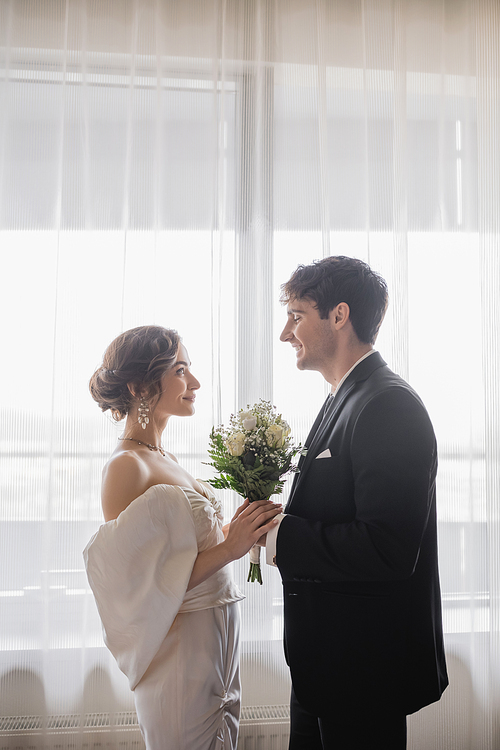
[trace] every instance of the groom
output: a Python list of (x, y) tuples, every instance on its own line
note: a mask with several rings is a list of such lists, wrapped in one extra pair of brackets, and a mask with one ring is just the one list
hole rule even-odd
[(332, 389), (312, 428), (281, 524), (267, 535), (267, 561), (278, 566), (284, 584), (285, 652), (292, 679), (290, 750), (400, 750), (406, 747), (406, 716), (439, 699), (448, 682), (443, 645), (440, 592), (437, 559), (435, 485), (437, 464), (436, 443), (432, 425), (420, 398), (405, 381), (391, 371), (373, 346), (387, 307), (386, 282), (360, 260), (335, 255), (307, 266), (299, 266), (282, 288), (282, 302), (287, 305), (288, 320), (280, 339), (295, 348), (297, 368), (320, 371)]

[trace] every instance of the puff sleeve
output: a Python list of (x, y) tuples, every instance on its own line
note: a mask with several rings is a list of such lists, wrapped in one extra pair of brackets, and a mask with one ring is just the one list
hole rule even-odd
[(158, 485), (150, 488), (127, 507), (116, 520), (103, 524), (90, 541), (83, 553), (89, 582), (94, 595), (103, 627), (105, 643), (126, 675), (132, 691), (144, 674), (166, 636), (182, 604), (198, 552), (196, 533), (191, 506), (182, 487)]

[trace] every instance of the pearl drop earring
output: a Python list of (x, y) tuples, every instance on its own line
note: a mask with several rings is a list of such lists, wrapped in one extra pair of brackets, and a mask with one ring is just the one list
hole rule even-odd
[(149, 406), (147, 402), (143, 396), (141, 399), (138, 409), (138, 421), (142, 428), (142, 429), (146, 429), (146, 428), (149, 423)]

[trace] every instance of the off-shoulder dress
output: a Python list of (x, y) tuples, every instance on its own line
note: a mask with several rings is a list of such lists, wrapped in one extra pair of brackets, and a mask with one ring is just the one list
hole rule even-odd
[(226, 566), (194, 588), (186, 591), (197, 554), (223, 541), (221, 509), (210, 486), (200, 482), (204, 494), (197, 493), (192, 488), (161, 484), (153, 486), (131, 503), (117, 518), (102, 525), (85, 548), (84, 555), (89, 582), (95, 597), (103, 628), (105, 642), (128, 679), (134, 694), (137, 715), (148, 750), (236, 750), (240, 703), (238, 640), (239, 636), (238, 601), (244, 597), (233, 582)]

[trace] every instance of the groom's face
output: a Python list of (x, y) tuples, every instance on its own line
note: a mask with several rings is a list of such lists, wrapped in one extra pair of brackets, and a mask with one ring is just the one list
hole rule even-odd
[(287, 322), (280, 336), (281, 341), (290, 343), (296, 352), (296, 363), (299, 370), (315, 370), (322, 372), (328, 367), (337, 349), (337, 333), (332, 327), (329, 319), (321, 319), (317, 310), (312, 303), (302, 298), (290, 300), (287, 307)]

